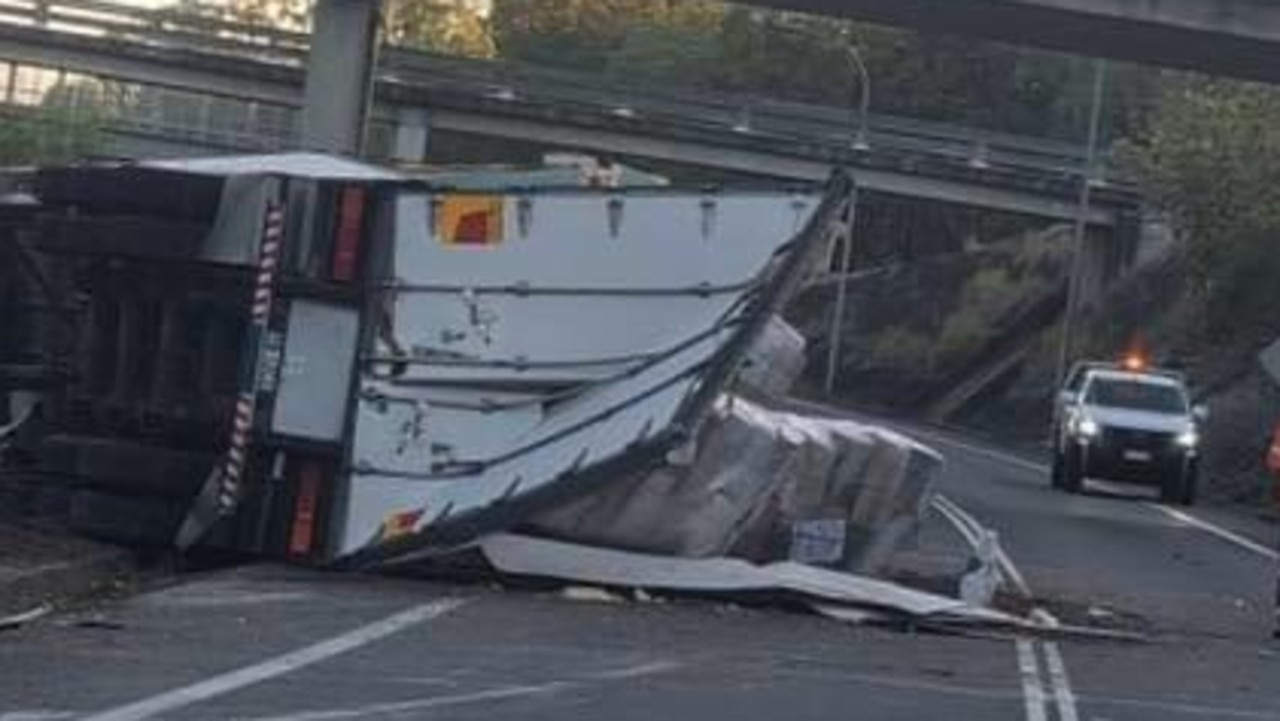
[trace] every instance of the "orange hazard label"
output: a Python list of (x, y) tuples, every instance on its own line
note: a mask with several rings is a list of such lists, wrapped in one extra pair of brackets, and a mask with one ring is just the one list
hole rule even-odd
[(444, 198), (439, 202), (435, 217), (435, 235), (443, 244), (452, 246), (485, 247), (502, 243), (504, 231), (504, 201), (502, 196), (492, 195), (452, 195)]

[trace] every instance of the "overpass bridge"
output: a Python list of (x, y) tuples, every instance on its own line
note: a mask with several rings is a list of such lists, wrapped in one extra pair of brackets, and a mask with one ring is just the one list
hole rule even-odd
[[(866, 148), (853, 147), (855, 120), (848, 110), (650, 87), (621, 90), (599, 79), (488, 62), (446, 58), (392, 48), (384, 52), (378, 69), (372, 129), (385, 154), (408, 160), (420, 158), (433, 131), (487, 135), (624, 156), (649, 158), (751, 174), (806, 181), (824, 179), (833, 164), (854, 166), (862, 186), (876, 191), (1063, 220), (1076, 216), (1075, 198), (1084, 163), (1080, 150), (1070, 145), (884, 116), (870, 118)], [(172, 141), (228, 150), (296, 147), (308, 37), (172, 13), (149, 11), (94, 0), (8, 1), (0, 3), (0, 62), (7, 63), (8, 83), (0, 76), (6, 102), (21, 102), (22, 78), (31, 67), (97, 78), (133, 100), (116, 103), (115, 131), (159, 147)], [(1099, 189), (1089, 220), (1098, 225), (1114, 226), (1135, 209), (1139, 198), (1125, 183), (1114, 181)], [(182, 107), (177, 124), (164, 111)]]
[(1268, 82), (1280, 82), (1280, 3), (1270, 0), (747, 0), (753, 5), (842, 17), (913, 28), (924, 31), (972, 36), (1096, 57), (1103, 57)]

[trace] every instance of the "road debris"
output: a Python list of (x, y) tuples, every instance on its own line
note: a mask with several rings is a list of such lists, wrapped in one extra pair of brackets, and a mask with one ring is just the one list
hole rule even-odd
[(41, 618), (52, 612), (52, 606), (46, 604), (30, 609), (30, 610), (0, 618), (0, 631), (16, 629)]

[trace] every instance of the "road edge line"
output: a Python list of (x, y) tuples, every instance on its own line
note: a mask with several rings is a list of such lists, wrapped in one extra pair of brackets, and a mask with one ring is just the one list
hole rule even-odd
[(1199, 518), (1183, 511), (1149, 501), (1144, 504), (1161, 512), (1184, 525), (1192, 527), (1202, 531), (1238, 547), (1252, 552), (1272, 561), (1280, 561), (1280, 553), (1246, 537)]

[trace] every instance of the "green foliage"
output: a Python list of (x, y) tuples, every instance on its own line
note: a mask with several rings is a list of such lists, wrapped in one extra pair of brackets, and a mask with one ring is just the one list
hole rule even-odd
[(718, 27), (725, 9), (718, 3), (674, 0), (495, 0), (492, 12), (493, 33), (500, 53), (504, 58), (557, 67), (597, 71), (637, 60), (646, 49), (641, 65), (665, 65), (672, 70), (687, 66), (680, 60), (692, 46), (680, 47), (677, 57), (669, 61), (664, 56), (672, 50), (674, 37), (704, 45)]
[(1280, 92), (1268, 87), (1217, 80), (1182, 78), (1168, 82), (1142, 141), (1129, 145), (1125, 154), (1139, 172), (1148, 193), (1169, 212), (1188, 258), (1205, 312), (1206, 330), (1214, 338), (1228, 339), (1260, 325), (1274, 328), (1278, 321), (1280, 265)]
[[(382, 10), (382, 33), (387, 42), (447, 54), (476, 57), (493, 57), (495, 48), (487, 21), (473, 5), (465, 0), (386, 0)], [(313, 0), (182, 0), (180, 7), (186, 12), (209, 14), (254, 25), (300, 31), (306, 29), (311, 23)]]
[(0, 165), (22, 165), (66, 162), (97, 153), (103, 146), (102, 125), (105, 120), (100, 86), (87, 80), (59, 84), (46, 92), (39, 106), (31, 108), (15, 108), (0, 118)]
[(878, 334), (871, 347), (868, 360), (870, 365), (877, 368), (891, 369), (905, 376), (926, 377), (932, 374), (934, 362), (934, 342), (924, 334), (903, 326), (892, 326)]
[(383, 37), (392, 44), (408, 46), (445, 54), (474, 57), (492, 57), (497, 51), (486, 19), (471, 7), (456, 0), (390, 0), (383, 9)]
[(936, 341), (935, 350), (944, 364), (960, 364), (982, 350), (992, 335), (991, 318), (977, 308), (962, 306), (948, 316)]

